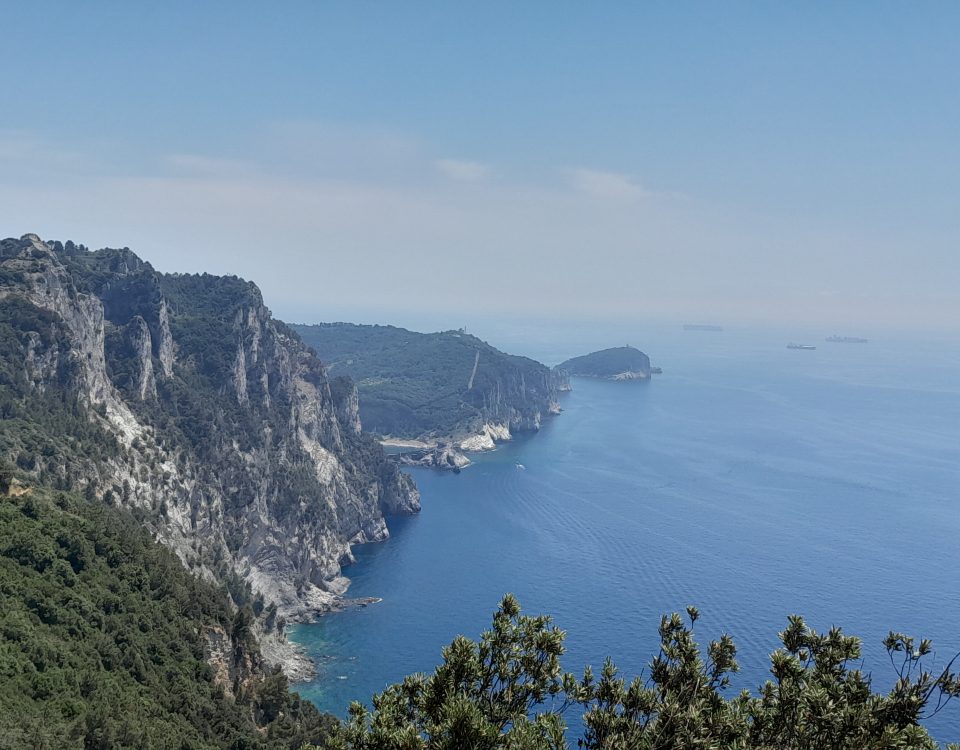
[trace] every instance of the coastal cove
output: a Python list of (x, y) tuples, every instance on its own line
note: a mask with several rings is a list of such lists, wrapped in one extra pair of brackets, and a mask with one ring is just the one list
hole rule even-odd
[[(803, 614), (818, 630), (838, 625), (864, 639), (864, 667), (883, 688), (894, 678), (880, 642), (890, 628), (933, 639), (941, 658), (959, 651), (960, 569), (953, 555), (960, 532), (957, 490), (960, 483), (960, 348), (929, 339), (875, 339), (867, 346), (822, 345), (812, 353), (787, 351), (780, 334), (727, 332), (674, 334), (644, 345), (666, 372), (652, 382), (613, 383), (579, 378), (561, 403), (564, 412), (533, 435), (519, 437), (491, 453), (472, 455), (473, 464), (458, 475), (414, 469), (424, 509), (420, 516), (390, 519), (391, 540), (355, 548), (357, 563), (344, 571), (352, 581), (348, 597), (382, 597), (382, 601), (291, 628), (292, 637), (316, 660), (318, 676), (296, 688), (320, 707), (343, 717), (351, 700), (363, 700), (409, 673), (434, 669), (443, 647), (458, 633), (478, 637), (504, 592), (515, 592), (527, 613), (549, 613), (568, 634), (564, 667), (575, 672), (610, 655), (627, 674), (639, 674), (654, 654), (660, 615), (693, 604), (704, 614), (697, 630), (701, 643), (730, 631), (743, 669), (734, 686), (754, 689), (767, 677), (768, 659), (789, 613)], [(927, 724), (935, 737), (960, 737), (960, 707), (952, 705)], [(530, 355), (549, 363), (574, 353), (555, 341)]]

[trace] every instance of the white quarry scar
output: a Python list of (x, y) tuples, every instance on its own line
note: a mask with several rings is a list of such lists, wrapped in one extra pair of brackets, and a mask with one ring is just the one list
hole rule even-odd
[(467, 386), (467, 390), (471, 390), (473, 385), (474, 379), (476, 374), (479, 361), (479, 350), (477, 350), (473, 367)]

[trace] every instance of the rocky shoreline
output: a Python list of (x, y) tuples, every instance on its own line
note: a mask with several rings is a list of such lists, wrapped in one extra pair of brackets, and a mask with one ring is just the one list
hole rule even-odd
[[(393, 454), (389, 457), (399, 465), (408, 467), (412, 466), (430, 468), (458, 473), (472, 463), (467, 454), (495, 450), (498, 444), (512, 440), (513, 436), (507, 424), (486, 423), (478, 433), (457, 437), (450, 436), (433, 441), (397, 438), (384, 438), (380, 440), (382, 446), (390, 448), (409, 448), (413, 450)], [(550, 414), (559, 413), (559, 407), (555, 408)]]
[(462, 452), (449, 443), (445, 443), (432, 447), (395, 455), (395, 459), (400, 466), (412, 466), (432, 468), (457, 473), (471, 464), (470, 459)]
[[(304, 646), (291, 639), (283, 627), (267, 632), (260, 629), (256, 634), (264, 658), (270, 663), (280, 667), (291, 683), (308, 682), (318, 675), (316, 665)], [(341, 598), (337, 597), (331, 600), (323, 610), (317, 610), (309, 614), (303, 614), (294, 618), (291, 624), (308, 624), (316, 622), (322, 616), (379, 603), (382, 599), (377, 597)]]

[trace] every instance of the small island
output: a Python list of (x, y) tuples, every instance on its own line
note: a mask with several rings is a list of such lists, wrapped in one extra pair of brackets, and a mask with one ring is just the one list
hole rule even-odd
[(570, 359), (558, 365), (555, 369), (576, 377), (589, 377), (616, 381), (643, 380), (649, 379), (652, 373), (660, 373), (660, 368), (651, 368), (649, 357), (643, 352), (631, 346), (626, 346), (606, 349)]

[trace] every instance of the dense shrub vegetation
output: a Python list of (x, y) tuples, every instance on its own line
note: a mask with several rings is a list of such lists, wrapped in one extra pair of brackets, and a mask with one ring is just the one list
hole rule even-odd
[(819, 634), (793, 616), (780, 636), (783, 646), (771, 656), (771, 678), (755, 697), (745, 692), (727, 696), (730, 675), (737, 670), (736, 648), (729, 635), (709, 644), (705, 652), (694, 639), (693, 626), (700, 615), (690, 607), (686, 619), (677, 614), (662, 618), (660, 652), (651, 665), (648, 679), (627, 681), (609, 660), (597, 676), (589, 669), (580, 678), (561, 670), (564, 634), (545, 617), (522, 616), (517, 600), (507, 595), (494, 617), (492, 628), (477, 642), (458, 636), (443, 652), (443, 662), (432, 675), (413, 675), (374, 698), (372, 712), (360, 704), (351, 705), (350, 718), (326, 747), (346, 750), (554, 750), (567, 747), (565, 715), (581, 711), (583, 730), (576, 746), (589, 750), (870, 750), (938, 747), (919, 722), (960, 693), (960, 679), (948, 666), (930, 674), (922, 664), (931, 657), (932, 644), (891, 632), (885, 644), (900, 677), (889, 694), (873, 692), (870, 675), (857, 668), (861, 654), (860, 641), (836, 629)]
[[(226, 594), (189, 574), (177, 559), (122, 513), (65, 493), (34, 489), (15, 496), (0, 496), (0, 748), (298, 748), (306, 740), (321, 741), (332, 721), (287, 690), (286, 679), (280, 673), (262, 673), (257, 667), (261, 658), (249, 634), (250, 613), (243, 609), (233, 612)], [(218, 684), (204, 656), (208, 633), (220, 633), (231, 645), (225, 668), (236, 673), (232, 685)], [(9, 490), (11, 468), (2, 469), (4, 494)]]

